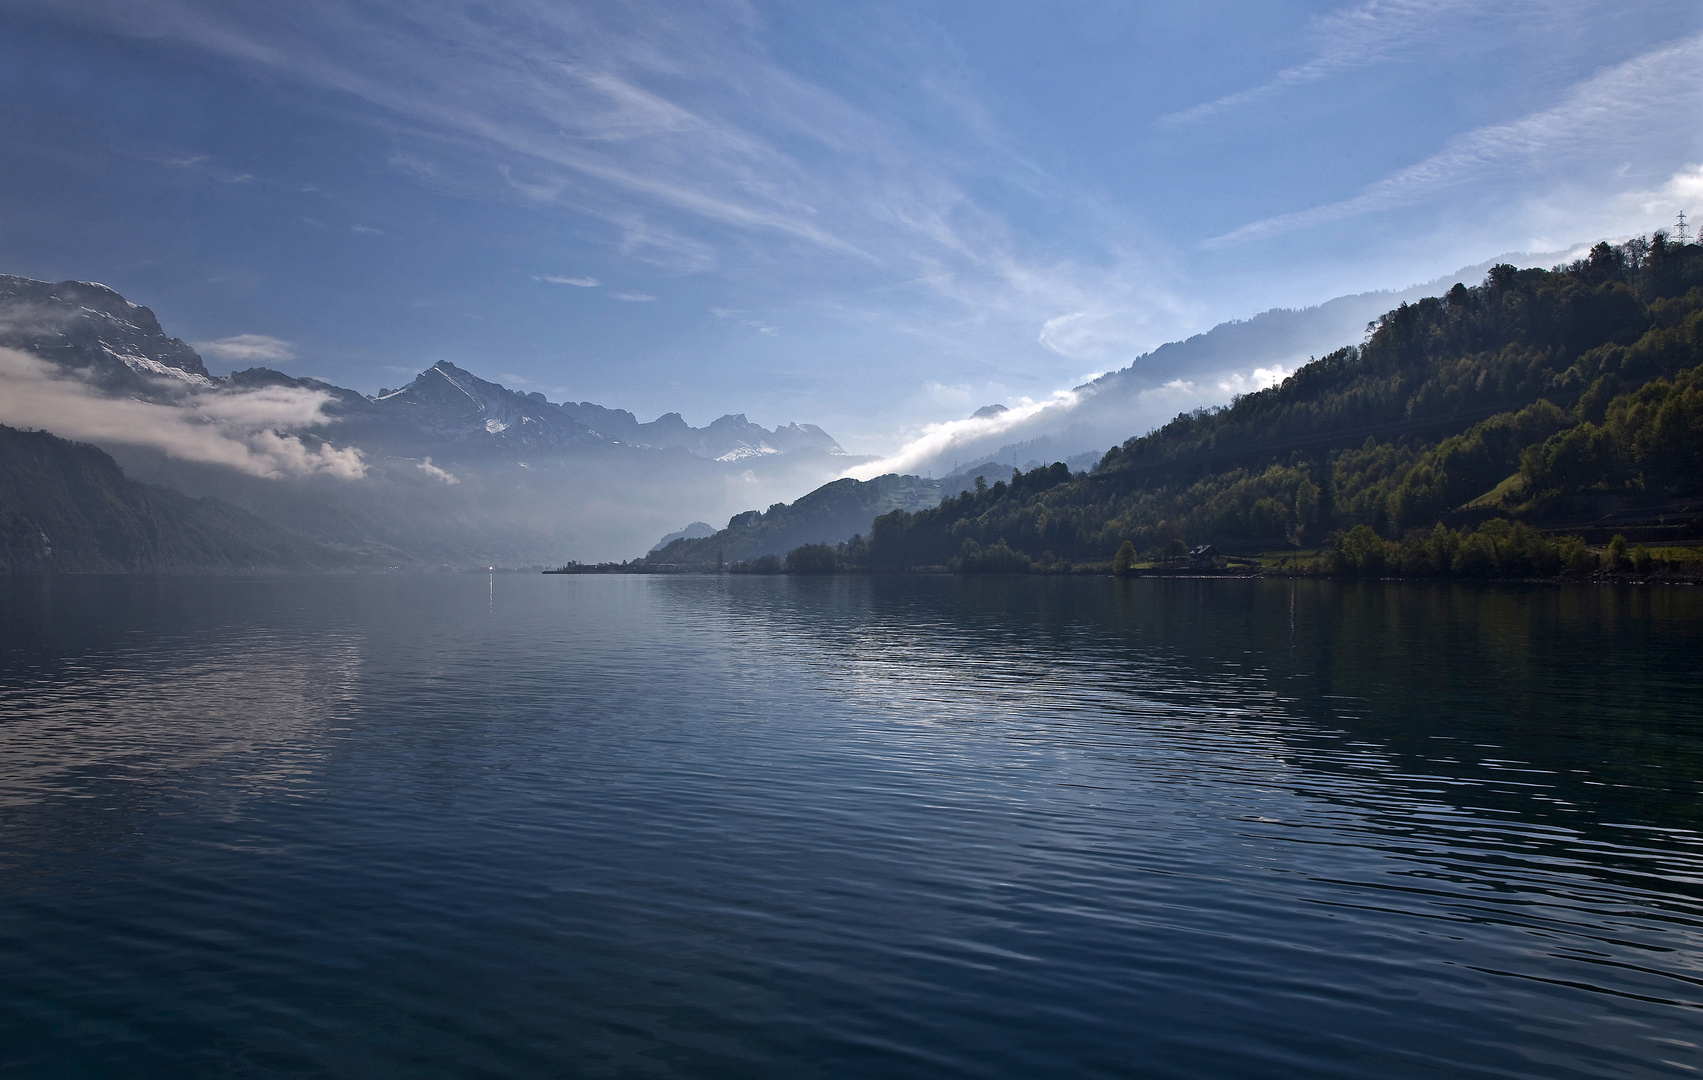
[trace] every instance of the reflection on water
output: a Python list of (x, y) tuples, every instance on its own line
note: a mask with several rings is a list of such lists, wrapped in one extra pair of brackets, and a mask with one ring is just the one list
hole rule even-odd
[(43, 864), (80, 856), (92, 842), (117, 839), (147, 814), (229, 815), (243, 799), (287, 796), (322, 760), (324, 730), (346, 716), (359, 680), (360, 648), (348, 631), (280, 630), (260, 624), (204, 623), (209, 611), (181, 622), (183, 595), (161, 580), (112, 579), (101, 588), (41, 579), (8, 581), (5, 596), (6, 631), (1, 639), (0, 810), (10, 846)]
[(0, 594), (0, 1059), (23, 1075), (335, 1075), (1660, 1076), (1703, 1067), (1703, 821), (1703, 602), (1692, 589), (1498, 588), (1305, 582), (523, 577), (10, 580)]

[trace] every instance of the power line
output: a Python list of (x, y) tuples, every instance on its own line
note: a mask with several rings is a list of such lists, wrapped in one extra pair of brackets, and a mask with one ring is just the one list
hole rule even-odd
[(1677, 230), (1677, 237), (1679, 244), (1683, 245), (1688, 243), (1688, 237), (1686, 216), (1683, 210), (1678, 213)]

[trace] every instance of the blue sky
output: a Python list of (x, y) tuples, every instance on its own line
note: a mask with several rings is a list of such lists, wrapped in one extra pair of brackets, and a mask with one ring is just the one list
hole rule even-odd
[(1703, 5), (1685, 2), (1051, 3), (404, 3), (42, 0), (0, 5), (0, 272), (101, 280), (157, 310), (169, 331), (201, 344), (214, 371), (262, 363), (372, 391), (444, 359), (520, 388), (703, 423), (731, 410), (763, 423), (819, 422), (855, 451), (886, 452), (925, 423), (1052, 392), (1230, 317), (1421, 281), (1507, 251), (1547, 250), (1663, 226), (1679, 207), (1703, 213)]

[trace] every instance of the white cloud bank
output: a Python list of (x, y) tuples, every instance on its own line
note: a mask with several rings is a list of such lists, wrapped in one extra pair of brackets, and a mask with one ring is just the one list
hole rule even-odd
[(925, 425), (893, 454), (846, 470), (841, 476), (864, 480), (885, 474), (911, 472), (958, 446), (996, 436), (1015, 427), (1046, 409), (1057, 407), (1067, 410), (1076, 407), (1083, 395), (1077, 390), (1061, 390), (1042, 400), (1021, 399), (1018, 404), (992, 416), (973, 417)]
[(241, 334), (224, 338), (193, 343), (194, 347), (204, 355), (231, 362), (281, 362), (295, 359), (295, 354), (289, 342), (270, 336), (258, 334)]
[[(988, 455), (988, 439), (1009, 433), (1016, 442), (1058, 432), (1068, 426), (1079, 408), (1102, 410), (1096, 421), (1106, 421), (1105, 407), (1114, 408), (1130, 434), (1139, 434), (1181, 412), (1203, 406), (1210, 407), (1281, 383), (1294, 369), (1276, 364), (1247, 371), (1227, 371), (1195, 379), (1176, 379), (1126, 395), (1115, 395), (1109, 407), (1103, 398), (1096, 404), (1098, 387), (1087, 384), (1071, 390), (1058, 390), (1044, 400), (1022, 399), (1019, 404), (1000, 413), (926, 425), (889, 456), (846, 470), (841, 476), (865, 480), (891, 472), (911, 473), (956, 451), (978, 461)], [(957, 389), (931, 384), (935, 393), (954, 393)]]
[[(1652, 218), (1671, 218), (1681, 211), (1691, 214), (1694, 208), (1703, 208), (1703, 164), (1688, 164), (1670, 178), (1659, 190), (1648, 192), (1631, 192), (1623, 195), (1620, 201), (1622, 211)], [(1671, 233), (1673, 227), (1671, 223), (1668, 227)]]
[(66, 439), (151, 448), (179, 460), (226, 466), (257, 477), (278, 478), (321, 475), (347, 480), (363, 478), (367, 471), (360, 450), (307, 442), (277, 429), (325, 423), (324, 407), (331, 397), (323, 391), (284, 387), (190, 395), (173, 404), (157, 404), (134, 399), (108, 397), (74, 374), (68, 374), (29, 353), (0, 348), (0, 424), (42, 428)]

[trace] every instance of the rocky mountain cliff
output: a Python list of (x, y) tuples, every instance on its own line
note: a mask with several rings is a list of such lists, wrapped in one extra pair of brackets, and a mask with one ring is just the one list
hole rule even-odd
[(180, 339), (167, 337), (150, 308), (133, 304), (103, 284), (73, 281), (49, 283), (11, 275), (0, 275), (0, 345), (32, 353), (65, 368), (87, 370), (94, 382), (116, 390), (147, 393), (158, 389), (154, 381), (162, 378), (198, 389), (211, 389), (217, 385), (194, 350)]

